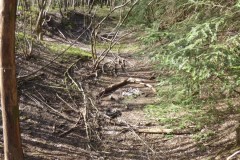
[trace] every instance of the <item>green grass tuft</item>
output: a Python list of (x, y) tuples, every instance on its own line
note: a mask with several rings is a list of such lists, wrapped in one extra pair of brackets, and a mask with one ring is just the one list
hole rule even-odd
[[(82, 56), (91, 57), (91, 53), (87, 51), (85, 51), (81, 49), (78, 47), (73, 46), (69, 48), (65, 53), (67, 55)], [(62, 52), (69, 47), (69, 45), (56, 43), (52, 42), (48, 42), (46, 43), (45, 41), (45, 45), (52, 51), (56, 53), (58, 53)]]
[[(133, 53), (139, 50), (140, 50), (140, 48), (138, 44), (130, 43), (132, 44), (126, 43), (120, 43), (122, 44), (118, 44), (114, 45), (114, 46), (111, 50), (111, 52), (118, 53), (126, 53), (133, 52)], [(104, 50), (109, 47), (109, 43), (98, 43), (96, 46), (97, 49), (100, 50)]]
[(208, 114), (207, 114), (203, 111), (202, 110), (197, 108), (190, 105), (186, 106), (173, 104), (172, 103), (168, 103), (164, 102), (166, 103), (161, 103), (157, 105), (149, 105), (145, 107), (145, 112), (151, 117), (153, 117), (157, 119), (160, 124), (165, 126), (168, 128), (178, 129), (193, 128), (197, 130), (201, 129), (204, 125), (206, 123), (210, 121), (211, 121), (211, 119)]
[(188, 91), (184, 88), (184, 81), (182, 81), (173, 77), (169, 77), (165, 79), (162, 76), (162, 80), (159, 84), (158, 89), (159, 102), (157, 104), (145, 106), (144, 112), (151, 118), (155, 118), (160, 124), (168, 128), (179, 129), (183, 129), (200, 130), (206, 126), (206, 124), (209, 125), (223, 122), (225, 117), (228, 113), (237, 112), (233, 109), (229, 111), (229, 107), (223, 110), (219, 110), (215, 108), (217, 102), (213, 99), (201, 99), (192, 95), (188, 95)]

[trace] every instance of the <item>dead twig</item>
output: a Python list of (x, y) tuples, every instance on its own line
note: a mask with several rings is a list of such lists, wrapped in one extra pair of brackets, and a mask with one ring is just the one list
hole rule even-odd
[(32, 81), (44, 75), (45, 74), (41, 73), (33, 76), (21, 77), (20, 76), (17, 80), (18, 86), (20, 86), (24, 83), (28, 81)]
[(229, 157), (228, 156), (226, 160), (230, 160), (236, 156), (236, 155), (240, 153), (240, 151), (237, 151), (235, 152), (231, 155)]
[(62, 32), (60, 29), (56, 28), (57, 30), (60, 34), (60, 36), (61, 34), (63, 38), (70, 43), (71, 43)]
[(150, 127), (146, 128), (136, 129), (136, 132), (140, 133), (149, 134), (168, 134), (179, 135), (192, 134), (191, 132), (185, 131), (170, 129), (166, 129), (158, 127)]
[(64, 75), (68, 77), (77, 88), (78, 90), (82, 95), (83, 99), (84, 109), (81, 114), (82, 114), (84, 121), (86, 134), (88, 138), (89, 139), (90, 139), (89, 132), (89, 130), (87, 120), (88, 116), (87, 118), (88, 114), (88, 109), (87, 105), (88, 107), (87, 99), (86, 95), (84, 91), (81, 83), (80, 82), (76, 82), (70, 74), (70, 71), (72, 68), (81, 58), (79, 59), (75, 62), (70, 65), (64, 74)]
[(63, 102), (71, 109), (77, 113), (79, 113), (79, 109), (78, 111), (77, 109), (73, 107), (68, 103), (61, 97), (57, 94), (55, 95)]
[(66, 131), (60, 134), (59, 137), (63, 137), (67, 135), (68, 134), (69, 134), (77, 127), (80, 122), (80, 121), (82, 118), (83, 117), (81, 113), (76, 123), (71, 127), (69, 127), (71, 128)]
[[(145, 140), (138, 135), (138, 131), (137, 133), (135, 127), (131, 126), (131, 125), (124, 121), (121, 121), (120, 124), (126, 126), (127, 128), (127, 130), (131, 131), (146, 147), (154, 154), (155, 154), (155, 152), (153, 148), (151, 147), (150, 146)], [(118, 122), (116, 120), (113, 122)]]
[(25, 95), (27, 96), (35, 102), (36, 102), (36, 104), (43, 108), (43, 105), (49, 108), (50, 109), (59, 116), (71, 122), (75, 122), (77, 121), (73, 119), (75, 118), (71, 117), (71, 118), (55, 109), (51, 106), (39, 98), (35, 96), (32, 96), (28, 94)]
[(131, 126), (131, 128), (128, 127), (127, 124), (126, 124), (122, 122), (114, 122), (116, 121), (112, 122), (116, 125), (116, 124), (120, 126), (125, 126), (127, 127), (122, 127), (122, 128), (117, 130), (115, 129), (111, 131), (120, 132), (119, 134), (130, 132), (133, 130), (137, 133), (142, 134), (161, 134), (168, 135), (166, 134), (177, 135), (181, 135), (192, 134), (193, 132), (185, 130), (180, 130), (168, 129), (156, 126), (153, 127), (139, 128), (139, 126)]

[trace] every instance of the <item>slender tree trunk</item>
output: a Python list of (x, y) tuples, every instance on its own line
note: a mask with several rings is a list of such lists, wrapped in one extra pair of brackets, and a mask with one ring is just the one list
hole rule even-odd
[(63, 7), (64, 5), (64, 12), (66, 12), (68, 8), (68, 4), (67, 0), (64, 0)]
[(35, 30), (37, 34), (38, 38), (38, 40), (42, 40), (43, 39), (42, 35), (43, 37), (42, 32), (42, 25), (44, 18), (44, 11), (46, 7), (47, 1), (45, 0), (38, 0), (39, 13), (37, 21)]
[(1, 0), (0, 3), (0, 91), (1, 95), (2, 117), (3, 128), (4, 148), (4, 154), (5, 160), (23, 160), (23, 154), (20, 135), (19, 120), (19, 112), (17, 96), (16, 75), (15, 56), (14, 52), (15, 48), (15, 28), (16, 12), (17, 0)]
[(75, 11), (76, 4), (75, 0), (72, 1), (72, 6)]

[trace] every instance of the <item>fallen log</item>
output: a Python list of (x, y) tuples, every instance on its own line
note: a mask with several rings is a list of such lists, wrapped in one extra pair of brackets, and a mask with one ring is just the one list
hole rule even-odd
[(141, 84), (149, 88), (151, 88), (154, 93), (156, 93), (155, 87), (154, 89), (153, 86), (149, 84), (141, 82), (143, 81), (143, 80), (136, 78), (128, 78), (126, 79), (125, 79), (122, 81), (111, 85), (105, 88), (104, 90), (97, 94), (97, 97), (102, 97), (107, 94), (113, 92), (122, 87), (128, 84), (133, 83)]
[(97, 95), (97, 97), (101, 97), (104, 96), (104, 95), (117, 90), (118, 89), (128, 84), (128, 82), (129, 84), (128, 79), (126, 79), (118, 83), (113, 84), (109, 86), (102, 91)]

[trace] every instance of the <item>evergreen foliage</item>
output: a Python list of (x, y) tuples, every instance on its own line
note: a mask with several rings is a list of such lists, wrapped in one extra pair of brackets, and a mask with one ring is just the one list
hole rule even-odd
[[(240, 1), (234, 0), (182, 0), (178, 1), (170, 0), (154, 0), (152, 1), (148, 0), (143, 2), (138, 5), (138, 9), (132, 17), (136, 18), (135, 23), (148, 24), (145, 30), (146, 34), (141, 38), (145, 44), (152, 45), (150, 52), (159, 63), (158, 67), (170, 70), (180, 79), (180, 81), (184, 87), (185, 95), (197, 95), (198, 98), (207, 97), (214, 97), (235, 91), (236, 91), (240, 81), (239, 73), (240, 65), (239, 55), (240, 51), (240, 35), (239, 31), (240, 21)], [(144, 11), (148, 14), (144, 17), (140, 11)], [(149, 16), (151, 10), (151, 18)]]

